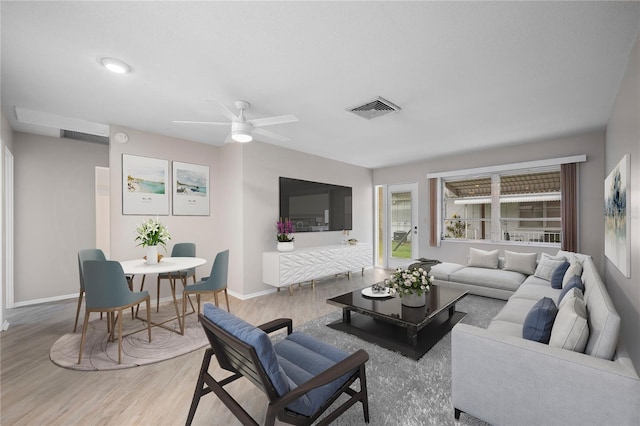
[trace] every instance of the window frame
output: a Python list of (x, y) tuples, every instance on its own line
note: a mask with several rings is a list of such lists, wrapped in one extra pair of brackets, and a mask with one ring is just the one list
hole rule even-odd
[[(435, 221), (436, 230), (437, 246), (440, 246), (442, 241), (458, 243), (466, 243), (470, 242), (482, 244), (505, 244), (547, 246), (556, 247), (562, 245), (558, 242), (530, 241), (517, 241), (504, 240), (501, 235), (499, 192), (492, 190), (491, 197), (492, 219), (491, 238), (482, 240), (466, 239), (444, 239), (445, 220), (444, 209), (444, 184), (445, 180), (472, 178), (480, 176), (491, 176), (493, 185), (494, 176), (502, 174), (511, 174), (515, 172), (524, 174), (528, 172), (535, 173), (535, 170), (551, 166), (561, 166), (562, 164), (586, 162), (586, 154), (572, 156), (492, 166), (461, 170), (431, 173), (427, 173), (427, 179), (436, 179), (437, 196), (435, 201), (439, 204), (436, 209), (437, 217)], [(562, 218), (559, 221), (562, 229)]]

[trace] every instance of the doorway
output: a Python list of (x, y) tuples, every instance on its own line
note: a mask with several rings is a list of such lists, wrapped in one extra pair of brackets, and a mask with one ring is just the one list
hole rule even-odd
[(391, 185), (378, 187), (376, 193), (377, 203), (377, 254), (376, 258), (378, 266), (382, 266), (389, 269), (404, 268), (412, 263), (418, 252), (418, 232), (417, 183)]

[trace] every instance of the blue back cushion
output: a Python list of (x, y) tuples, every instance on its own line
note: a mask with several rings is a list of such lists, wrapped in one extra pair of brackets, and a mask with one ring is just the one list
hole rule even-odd
[(561, 289), (564, 276), (566, 272), (570, 265), (566, 260), (565, 262), (556, 267), (553, 272), (551, 276), (551, 287), (555, 289)]
[(572, 288), (576, 287), (581, 290), (584, 295), (585, 287), (580, 275), (573, 275), (564, 287), (561, 292), (558, 299), (558, 303), (559, 305), (563, 298)]
[(551, 332), (555, 318), (557, 314), (558, 310), (554, 302), (551, 298), (545, 297), (534, 304), (533, 306), (525, 318), (523, 325), (523, 338), (543, 343), (548, 344), (551, 336)]
[(230, 313), (210, 303), (204, 304), (204, 316), (219, 327), (240, 340), (254, 347), (259, 359), (276, 390), (280, 397), (290, 390), (288, 379), (278, 363), (277, 357), (270, 339), (265, 332)]

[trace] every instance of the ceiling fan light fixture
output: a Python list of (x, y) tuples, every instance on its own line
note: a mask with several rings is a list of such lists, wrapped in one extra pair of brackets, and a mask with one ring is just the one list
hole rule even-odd
[(232, 134), (231, 138), (236, 142), (243, 143), (251, 142), (253, 139), (251, 132), (252, 127), (251, 124), (244, 122), (232, 122)]
[(131, 72), (131, 67), (127, 64), (117, 59), (106, 57), (102, 57), (99, 61), (101, 65), (110, 71), (120, 74), (125, 74)]
[(250, 133), (246, 133), (242, 131), (235, 131), (233, 132), (232, 133), (232, 138), (235, 142), (244, 143), (250, 142), (254, 139)]

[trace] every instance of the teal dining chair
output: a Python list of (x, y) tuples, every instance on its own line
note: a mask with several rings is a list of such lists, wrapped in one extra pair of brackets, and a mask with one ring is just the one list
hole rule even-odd
[(77, 329), (77, 325), (79, 317), (79, 313), (81, 308), (83, 298), (85, 291), (84, 280), (83, 263), (88, 260), (105, 261), (106, 257), (101, 249), (83, 249), (78, 252), (79, 279), (80, 283), (80, 288), (77, 309), (74, 326), (73, 332), (75, 333)]
[[(148, 291), (138, 292), (132, 292), (120, 263), (116, 261), (106, 261), (90, 260), (83, 263), (85, 293), (86, 297), (85, 313), (78, 360), (78, 364), (81, 362), (90, 312), (106, 312), (110, 326), (112, 339), (115, 331), (116, 321), (118, 328), (118, 363), (121, 364), (122, 340), (122, 330), (123, 310), (146, 302), (148, 338), (151, 343), (150, 298)], [(116, 312), (118, 317), (113, 318)]]
[(196, 294), (197, 303), (198, 309), (197, 309), (199, 315), (200, 311), (200, 304), (201, 294), (208, 293), (213, 293), (216, 307), (218, 304), (218, 292), (224, 292), (228, 312), (230, 312), (229, 302), (227, 290), (228, 268), (229, 260), (229, 250), (225, 250), (217, 254), (212, 267), (210, 276), (204, 278), (196, 284), (185, 286), (183, 294), (183, 305), (182, 314), (181, 333), (184, 334), (186, 311), (186, 302), (190, 294)]
[[(160, 288), (160, 283), (162, 279), (171, 280), (175, 280), (175, 278), (179, 278), (182, 282), (184, 287), (186, 287), (188, 278), (193, 276), (193, 282), (196, 283), (196, 268), (189, 268), (191, 269), (181, 270), (177, 272), (172, 272), (171, 274), (165, 273), (158, 274), (157, 281), (157, 302), (156, 311), (159, 312)], [(172, 247), (171, 257), (196, 257), (196, 247), (194, 243), (177, 243)], [(175, 286), (175, 281), (170, 284)]]

